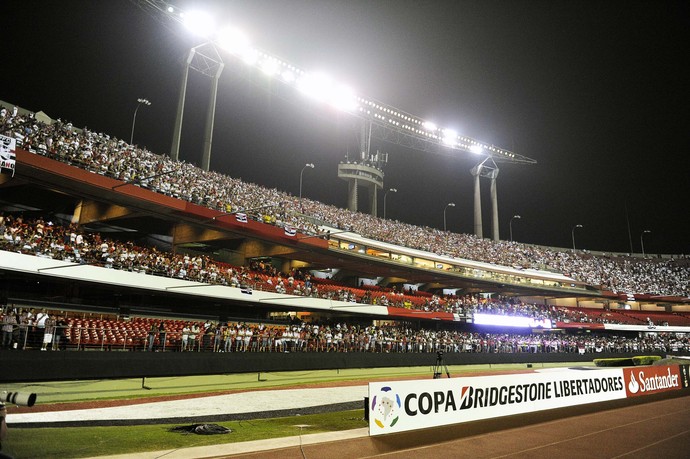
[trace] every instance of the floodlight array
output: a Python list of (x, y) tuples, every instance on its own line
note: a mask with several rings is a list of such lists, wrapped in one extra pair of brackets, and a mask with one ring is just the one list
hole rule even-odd
[[(213, 34), (212, 16), (197, 12), (185, 12), (174, 6), (158, 0), (143, 0), (146, 5), (170, 16), (170, 18), (185, 25), (189, 30), (209, 40), (247, 65), (255, 68), (265, 75), (295, 88), (310, 99), (368, 120), (381, 126), (421, 140), (439, 145), (452, 150), (460, 150), (493, 157), (497, 161), (536, 163), (534, 160), (457, 133), (454, 129), (441, 127), (436, 124), (377, 101), (356, 95), (353, 89), (337, 82), (324, 73), (305, 71), (277, 57), (251, 46), (249, 40), (235, 27), (226, 27)], [(202, 22), (203, 17), (207, 17), (207, 23)]]

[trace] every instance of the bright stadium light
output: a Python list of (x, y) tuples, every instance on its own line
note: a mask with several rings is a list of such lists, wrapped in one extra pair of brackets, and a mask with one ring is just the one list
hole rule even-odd
[(450, 146), (453, 146), (457, 144), (457, 140), (458, 134), (455, 130), (449, 129), (444, 129), (443, 131), (442, 140), (443, 144)]
[(330, 97), (329, 98), (329, 104), (338, 109), (345, 111), (354, 111), (357, 107), (357, 100), (353, 89), (345, 85), (339, 85), (333, 89)]
[(320, 72), (316, 73), (307, 73), (297, 80), (297, 86), (299, 90), (309, 97), (321, 101), (328, 100), (333, 90), (333, 82), (330, 76)]
[(234, 55), (242, 55), (250, 49), (250, 43), (248, 38), (239, 30), (233, 27), (225, 27), (219, 31), (216, 38), (218, 45), (223, 49)]
[(438, 126), (435, 123), (427, 121), (425, 122), (424, 122), (422, 126), (427, 130), (430, 131), (436, 131), (438, 130)]
[(211, 43), (221, 49), (228, 51), (249, 66), (256, 67), (258, 71), (276, 78), (281, 82), (291, 85), (295, 83), (299, 90), (310, 97), (354, 114), (377, 128), (372, 130), (372, 134), (382, 140), (408, 146), (413, 146), (421, 151), (439, 151), (437, 147), (454, 150), (460, 150), (489, 156), (497, 161), (504, 161), (513, 163), (536, 164), (535, 160), (488, 144), (464, 135), (461, 138), (455, 130), (439, 128), (437, 124), (380, 102), (353, 93), (349, 90), (341, 90), (336, 82), (323, 80), (322, 76), (311, 75), (283, 60), (255, 48), (251, 48), (246, 38), (237, 29), (227, 28), (219, 32), (214, 30), (212, 16), (198, 11), (184, 12), (162, 0), (156, 0), (155, 8), (167, 15), (173, 20), (182, 24), (198, 35), (209, 38), (218, 33)]
[(280, 67), (280, 63), (277, 59), (273, 58), (265, 58), (259, 66), (262, 72), (266, 75), (271, 76), (276, 75), (279, 71)]
[(482, 146), (478, 144), (474, 144), (469, 147), (469, 148), (471, 152), (477, 154), (481, 154), (483, 151), (484, 150)]
[(250, 66), (255, 66), (259, 59), (259, 53), (256, 49), (248, 48), (241, 53), (241, 58), (244, 63)]
[(206, 38), (210, 37), (214, 30), (214, 21), (211, 15), (202, 11), (192, 11), (185, 13), (183, 20), (185, 27), (194, 34)]
[(289, 84), (293, 83), (296, 79), (295, 73), (291, 70), (288, 69), (281, 72), (281, 79), (282, 79), (284, 83)]

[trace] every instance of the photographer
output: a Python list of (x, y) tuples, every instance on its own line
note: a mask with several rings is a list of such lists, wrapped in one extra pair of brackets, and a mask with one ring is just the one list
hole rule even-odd
[(6, 408), (4, 404), (0, 403), (0, 459), (13, 459), (7, 455), (2, 452), (2, 446), (1, 442), (5, 440), (7, 436), (7, 426), (5, 421), (7, 413)]

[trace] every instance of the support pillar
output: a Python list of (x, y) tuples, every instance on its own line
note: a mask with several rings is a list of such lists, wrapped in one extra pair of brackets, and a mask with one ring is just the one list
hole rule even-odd
[(191, 49), (186, 61), (179, 98), (170, 156), (174, 160), (179, 160), (179, 153), (183, 116), (186, 98), (186, 90), (190, 68), (212, 79), (210, 101), (208, 106), (205, 133), (202, 152), (201, 165), (202, 169), (209, 171), (213, 130), (218, 84), (218, 80), (224, 67), (223, 60), (212, 42), (208, 42)]
[(497, 192), (497, 188), (496, 179), (498, 175), (499, 169), (495, 169), (491, 172), (490, 181), (490, 190), (492, 209), (492, 239), (495, 241), (499, 241), (499, 220), (498, 215)]
[(377, 187), (370, 187), (369, 189), (370, 207), (370, 214), (374, 216), (377, 216)]
[(348, 210), (353, 212), (357, 212), (358, 208), (357, 202), (358, 200), (358, 183), (357, 179), (353, 179), (348, 182)]
[(170, 156), (173, 161), (179, 161), (179, 152), (182, 126), (184, 109), (186, 97), (186, 90), (188, 79), (190, 65), (196, 52), (194, 47), (192, 48), (185, 63), (178, 102), (176, 118), (173, 133), (172, 145), (171, 147)]
[(487, 157), (483, 161), (472, 168), (470, 172), (474, 177), (474, 235), (482, 239), (483, 237), (481, 201), (480, 177), (485, 177), (491, 179), (491, 189), (490, 187), (492, 210), (492, 239), (498, 241), (499, 237), (498, 212), (496, 180), (499, 170), (495, 162), (491, 157)]
[(216, 103), (218, 88), (218, 82), (221, 74), (224, 67), (224, 63), (219, 63), (216, 74), (212, 77), (213, 81), (211, 86), (210, 101), (207, 114), (205, 133), (202, 156), (201, 163), (201, 168), (205, 171), (209, 171), (213, 132)]
[(480, 178), (481, 165), (474, 167), (471, 172), (474, 177), (474, 235), (480, 238), (483, 238), (482, 218), (481, 203)]

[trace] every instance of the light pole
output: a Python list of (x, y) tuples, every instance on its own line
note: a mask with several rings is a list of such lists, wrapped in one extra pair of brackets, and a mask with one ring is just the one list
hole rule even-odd
[(640, 239), (641, 247), (643, 258), (645, 258), (645, 253), (643, 237), (645, 233), (651, 233), (651, 231), (649, 230), (644, 230), (640, 235)]
[(134, 112), (132, 125), (130, 141), (130, 145), (134, 144), (133, 143), (133, 138), (135, 127), (136, 118), (139, 107), (143, 104), (143, 105), (150, 106), (151, 102), (147, 99), (143, 98), (138, 98), (137, 101), (138, 102), (136, 108)]
[(443, 215), (444, 217), (444, 231), (447, 231), (446, 212), (447, 208), (450, 207), (455, 207), (455, 203), (451, 202), (452, 203), (449, 203), (445, 206)]
[(510, 236), (510, 240), (512, 243), (513, 239), (512, 226), (512, 221), (515, 219), (521, 219), (521, 216), (519, 215), (515, 215), (513, 216), (512, 216), (509, 222)]
[(303, 173), (306, 168), (311, 168), (313, 169), (315, 167), (313, 163), (307, 163), (302, 169), (300, 173), (299, 195), (300, 200), (302, 197), (302, 189), (303, 177)]
[(579, 228), (583, 228), (583, 225), (579, 224), (578, 224), (574, 226), (573, 227), (571, 232), (572, 236), (573, 250), (576, 250), (575, 239), (575, 229)]
[(383, 217), (384, 221), (386, 218), (386, 198), (388, 193), (390, 192), (397, 193), (397, 189), (395, 188), (390, 188), (384, 193), (383, 204)]

